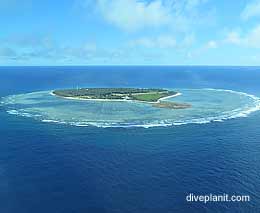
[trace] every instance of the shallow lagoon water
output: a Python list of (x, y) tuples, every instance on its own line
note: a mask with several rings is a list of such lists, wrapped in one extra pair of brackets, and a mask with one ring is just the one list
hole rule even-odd
[(9, 114), (35, 118), (44, 122), (49, 122), (67, 124), (79, 126), (114, 127), (150, 127), (161, 126), (182, 125), (192, 123), (197, 123), (202, 124), (217, 121), (222, 121), (239, 117), (244, 117), (251, 113), (260, 109), (260, 101), (258, 97), (246, 93), (229, 90), (215, 89), (174, 89), (183, 95), (166, 99), (169, 101), (180, 103), (188, 103), (192, 105), (192, 108), (172, 110), (174, 109), (159, 108), (155, 107), (150, 104), (136, 101), (107, 101), (85, 100), (71, 100), (51, 95), (51, 91), (47, 91), (35, 92), (9, 96), (2, 99), (2, 104), (6, 107)]

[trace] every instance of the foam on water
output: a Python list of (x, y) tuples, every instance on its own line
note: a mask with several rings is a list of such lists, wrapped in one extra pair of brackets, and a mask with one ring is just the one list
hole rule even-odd
[(191, 124), (204, 124), (212, 122), (222, 122), (229, 119), (233, 119), (241, 117), (245, 117), (254, 112), (260, 110), (260, 99), (253, 95), (238, 91), (219, 89), (206, 88), (204, 89), (180, 89), (181, 96), (168, 99), (169, 101), (184, 102), (192, 104), (192, 108), (188, 109), (175, 110), (158, 108), (153, 107), (149, 104), (137, 102), (105, 102), (67, 100), (50, 95), (50, 91), (46, 91), (23, 94), (9, 96), (2, 98), (1, 105), (6, 108), (7, 114), (19, 116), (28, 117), (32, 117), (47, 123), (53, 123), (66, 124), (83, 127), (88, 126), (93, 126), (106, 128), (109, 127), (141, 127), (148, 128), (152, 127), (169, 126)]

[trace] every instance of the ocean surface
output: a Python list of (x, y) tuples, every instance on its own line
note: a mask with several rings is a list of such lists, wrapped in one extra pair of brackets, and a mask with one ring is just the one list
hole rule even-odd
[[(260, 67), (116, 67), (0, 67), (0, 199), (0, 212), (7, 213), (86, 213), (128, 213), (217, 212), (260, 212), (260, 114), (259, 107), (260, 87)], [(164, 109), (155, 109), (144, 104), (133, 103), (96, 103), (58, 99), (50, 95), (51, 90), (61, 88), (75, 88), (79, 87), (116, 87), (169, 88), (180, 91), (182, 95), (171, 100), (192, 103), (192, 109), (176, 111)], [(188, 203), (185, 198), (190, 192), (199, 195), (209, 194), (250, 195), (250, 202)]]

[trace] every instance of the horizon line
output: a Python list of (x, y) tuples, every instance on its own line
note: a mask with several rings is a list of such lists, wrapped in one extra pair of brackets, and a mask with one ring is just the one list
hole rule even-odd
[(116, 65), (111, 64), (105, 65), (96, 65), (92, 64), (94, 65), (0, 65), (0, 68), (11, 67), (260, 67), (260, 65), (130, 65), (124, 64), (126, 65), (122, 65), (114, 64)]

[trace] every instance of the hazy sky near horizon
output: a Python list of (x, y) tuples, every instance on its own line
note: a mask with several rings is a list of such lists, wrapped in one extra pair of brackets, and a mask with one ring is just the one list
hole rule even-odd
[(57, 1), (47, 0), (43, 1), (29, 0), (0, 0), (0, 65), (260, 65), (260, 0), (145, 0), (69, 0)]

